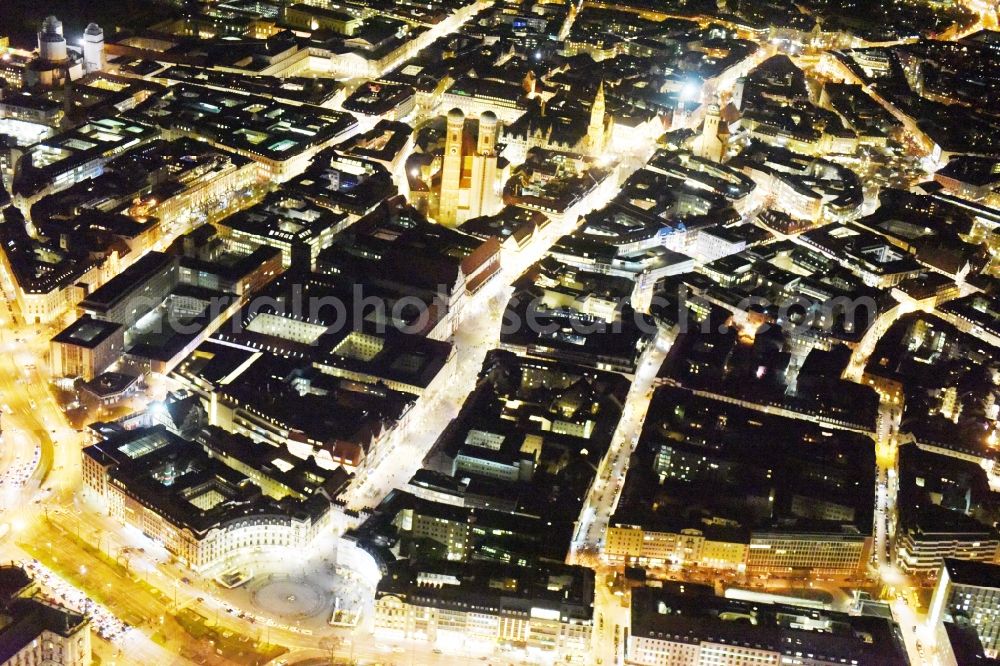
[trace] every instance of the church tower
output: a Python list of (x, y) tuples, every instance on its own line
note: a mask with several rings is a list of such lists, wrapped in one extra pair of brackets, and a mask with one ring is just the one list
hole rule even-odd
[(722, 158), (722, 142), (719, 136), (720, 114), (720, 107), (716, 104), (712, 104), (708, 107), (705, 117), (702, 132), (702, 136), (698, 139), (695, 152), (697, 156), (716, 162), (720, 162)]
[(462, 153), (463, 135), (465, 121), (464, 114), (459, 108), (453, 108), (447, 115), (447, 123), (445, 147), (441, 174), (438, 221), (443, 224), (452, 225), (456, 224), (463, 159)]
[(495, 154), (495, 143), (497, 132), (497, 126), (498, 120), (496, 115), (491, 111), (485, 111), (480, 115), (477, 148), (477, 154), (485, 156), (491, 156)]
[(604, 150), (607, 138), (606, 133), (606, 107), (603, 79), (598, 88), (591, 110), (591, 115), (587, 135), (587, 151), (590, 156), (595, 157), (599, 156)]
[(497, 134), (498, 119), (492, 111), (485, 111), (480, 116), (476, 155), (472, 158), (468, 211), (463, 221), (487, 214), (493, 214), (501, 207), (497, 189), (497, 158), (495, 145)]
[(737, 110), (742, 110), (745, 87), (747, 81), (746, 77), (741, 77), (737, 79), (732, 96), (732, 103)]

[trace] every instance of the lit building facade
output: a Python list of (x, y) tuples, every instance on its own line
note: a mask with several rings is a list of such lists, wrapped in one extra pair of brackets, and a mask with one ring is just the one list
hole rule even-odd
[(50, 369), (54, 377), (73, 377), (89, 381), (102, 373), (116, 363), (124, 351), (124, 336), (125, 328), (120, 324), (102, 321), (85, 315), (52, 339), (50, 346)]
[(497, 116), (488, 110), (480, 115), (478, 133), (475, 148), (466, 145), (465, 117), (461, 109), (455, 108), (448, 113), (445, 145), (441, 171), (436, 219), (442, 224), (449, 226), (459, 225), (469, 219), (498, 212), (501, 206), (500, 192), (504, 178), (504, 170), (498, 168), (498, 158), (496, 150)]
[(675, 531), (662, 531), (647, 529), (637, 525), (614, 524), (608, 527), (601, 555), (608, 563), (652, 567), (664, 567), (674, 565), (685, 565), (715, 569), (741, 571), (745, 569), (748, 551), (748, 542), (735, 536), (726, 539), (698, 529), (682, 529)]
[(747, 573), (753, 575), (813, 576), (818, 575), (850, 577), (862, 572), (868, 560), (871, 549), (871, 537), (855, 532), (755, 532), (751, 535), (747, 557)]
[(493, 562), (464, 564), (443, 562), (412, 565), (406, 560), (388, 564), (389, 571), (379, 584), (376, 594), (374, 623), (376, 636), (421, 639), (438, 645), (459, 647), (466, 644), (487, 649), (502, 645), (522, 647), (529, 653), (554, 655), (556, 660), (582, 664), (590, 653), (593, 628), (592, 623), (593, 573), (585, 568), (553, 565), (525, 568), (502, 565)]
[(736, 666), (797, 665), (810, 666), (853, 664), (898, 664), (907, 662), (891, 621), (874, 617), (856, 617), (842, 613), (716, 597), (711, 587), (675, 582), (661, 588), (640, 588), (632, 592), (631, 627), (626, 639), (624, 663), (629, 666)]
[(88, 666), (92, 663), (90, 618), (85, 615), (44, 599), (39, 587), (25, 570), (17, 565), (0, 566), (0, 614), (3, 620), (0, 624), (0, 641), (4, 666)]
[(162, 545), (183, 564), (198, 572), (225, 566), (236, 558), (267, 548), (305, 549), (331, 523), (332, 515), (328, 498), (318, 493), (303, 501), (270, 498), (244, 476), (216, 459), (209, 458), (198, 444), (181, 439), (159, 426), (115, 434), (98, 444), (86, 448), (82, 453), (84, 496), (121, 523), (135, 528)]
[(950, 559), (944, 559), (928, 612), (928, 625), (933, 628), (944, 621), (973, 626), (987, 657), (996, 658), (1000, 653), (1000, 564)]
[(718, 105), (713, 104), (708, 107), (704, 120), (701, 134), (696, 141), (694, 154), (698, 157), (715, 162), (721, 161), (723, 150), (723, 143), (719, 136), (720, 116), (720, 109)]
[(908, 574), (931, 576), (938, 572), (945, 558), (952, 558), (982, 562), (995, 562), (1000, 546), (1000, 538), (993, 532), (984, 527), (977, 531), (963, 531), (943, 529), (932, 530), (916, 526), (908, 529), (897, 537), (896, 561), (900, 568)]

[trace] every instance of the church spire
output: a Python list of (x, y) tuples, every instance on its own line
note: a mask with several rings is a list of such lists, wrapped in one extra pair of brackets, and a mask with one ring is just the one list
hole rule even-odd
[(596, 156), (603, 152), (606, 141), (606, 108), (604, 86), (603, 78), (599, 85), (592, 105), (590, 121), (587, 134), (587, 143), (588, 153), (592, 156)]
[(605, 110), (605, 101), (604, 82), (602, 78), (596, 93), (591, 112), (591, 124), (599, 123), (603, 126)]

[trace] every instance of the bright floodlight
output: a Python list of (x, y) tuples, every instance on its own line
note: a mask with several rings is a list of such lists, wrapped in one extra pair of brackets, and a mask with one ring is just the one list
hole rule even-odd
[(680, 98), (684, 101), (690, 101), (696, 99), (700, 93), (700, 86), (696, 83), (692, 81), (687, 81), (682, 87), (680, 94)]
[(156, 419), (161, 419), (167, 415), (167, 409), (163, 402), (155, 401), (150, 403), (148, 408), (151, 416)]

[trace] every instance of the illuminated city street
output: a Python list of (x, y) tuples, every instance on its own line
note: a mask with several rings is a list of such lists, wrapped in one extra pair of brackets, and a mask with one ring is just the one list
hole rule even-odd
[(642, 428), (660, 366), (672, 342), (671, 332), (662, 332), (652, 342), (640, 362), (630, 387), (624, 410), (610, 448), (599, 469), (586, 502), (583, 506), (571, 547), (571, 557), (577, 561), (595, 563), (599, 561), (598, 554), (609, 520), (617, 505), (623, 481), (628, 470), (628, 464)]

